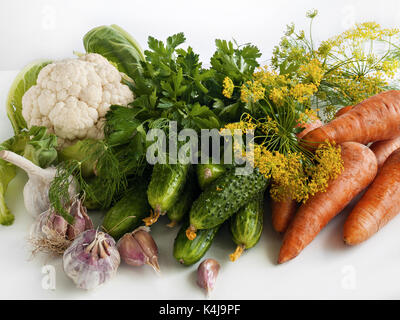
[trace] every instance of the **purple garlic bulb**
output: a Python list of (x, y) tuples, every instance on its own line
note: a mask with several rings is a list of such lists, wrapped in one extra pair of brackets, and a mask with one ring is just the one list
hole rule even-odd
[(149, 265), (157, 272), (161, 271), (160, 270), (158, 262), (158, 249), (156, 244), (149, 232), (151, 230), (147, 227), (142, 226), (136, 229), (131, 233), (127, 233), (119, 240), (117, 246), (121, 257), (123, 261), (129, 265), (136, 266), (141, 266), (145, 264)]
[(97, 231), (92, 229), (83, 232), (76, 238), (64, 253), (63, 258), (63, 268), (68, 277), (70, 277), (78, 287), (87, 290), (95, 288), (111, 279), (115, 275), (120, 263), (120, 257), (114, 239), (106, 233)]
[(70, 207), (69, 214), (74, 218), (74, 222), (71, 226), (63, 217), (52, 210), (48, 210), (39, 215), (37, 221), (34, 225), (31, 232), (31, 242), (34, 248), (34, 252), (41, 251), (58, 254), (62, 254), (67, 249), (71, 242), (73, 240), (84, 231), (87, 230), (93, 229), (93, 225), (91, 220), (87, 213), (86, 208), (82, 205), (82, 201), (76, 197)]
[(197, 283), (201, 288), (206, 289), (208, 295), (212, 289), (213, 291), (215, 285), (218, 274), (220, 269), (220, 265), (216, 260), (212, 259), (205, 259), (199, 266), (197, 272)]

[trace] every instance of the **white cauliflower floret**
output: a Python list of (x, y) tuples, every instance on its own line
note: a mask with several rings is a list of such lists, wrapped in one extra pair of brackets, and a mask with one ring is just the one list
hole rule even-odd
[(46, 126), (50, 131), (59, 137), (59, 143), (61, 147), (71, 144), (75, 141), (87, 138), (100, 139), (104, 138), (103, 128), (106, 114), (112, 104), (125, 106), (133, 100), (133, 95), (128, 86), (121, 83), (122, 77), (118, 70), (103, 57), (98, 54), (87, 54), (75, 59), (68, 59), (49, 64), (40, 71), (37, 80), (37, 85), (31, 87), (24, 95), (22, 99), (22, 114), (29, 128), (33, 126)]

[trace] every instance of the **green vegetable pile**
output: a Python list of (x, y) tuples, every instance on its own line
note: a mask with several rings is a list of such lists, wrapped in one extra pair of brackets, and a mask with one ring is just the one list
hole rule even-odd
[[(170, 139), (175, 122), (178, 130), (191, 129), (198, 133), (203, 129), (248, 129), (256, 125), (256, 141), (270, 152), (280, 152), (285, 156), (300, 154), (301, 164), (316, 165), (315, 160), (300, 146), (296, 136), (302, 129), (300, 125), (313, 117), (312, 112), (329, 114), (344, 105), (358, 101), (344, 81), (339, 83), (338, 77), (349, 79), (356, 73), (354, 58), (348, 57), (340, 60), (334, 50), (346, 51), (341, 47), (349, 38), (324, 43), (319, 49), (315, 49), (312, 40), (290, 27), (279, 46), (275, 49), (270, 71), (259, 67), (261, 52), (252, 44), (240, 45), (235, 42), (216, 39), (215, 50), (208, 67), (204, 67), (199, 56), (190, 46), (183, 48), (186, 40), (183, 33), (172, 35), (164, 42), (152, 37), (148, 37), (148, 49), (143, 51), (134, 38), (117, 25), (95, 27), (82, 38), (86, 52), (102, 55), (123, 74), (122, 81), (132, 91), (134, 99), (128, 106), (112, 105), (105, 116), (104, 139), (84, 139), (64, 147), (59, 147), (57, 136), (45, 127), (34, 126), (29, 129), (22, 115), (22, 96), (36, 83), (39, 72), (52, 61), (33, 62), (20, 72), (11, 87), (6, 107), (15, 135), (0, 145), (0, 150), (9, 150), (25, 157), (43, 169), (54, 165), (58, 171), (49, 191), (50, 208), (70, 222), (73, 218), (69, 214), (69, 188), (72, 183), (77, 184), (86, 209), (106, 211), (101, 228), (117, 240), (141, 225), (153, 225), (161, 215), (167, 214), (172, 226), (182, 224), (174, 245), (173, 254), (177, 261), (186, 265), (194, 264), (206, 253), (218, 231), (224, 223), (229, 223), (233, 241), (238, 247), (230, 259), (236, 260), (242, 251), (256, 245), (261, 236), (266, 189), (275, 177), (268, 177), (257, 168), (249, 175), (236, 175), (238, 165), (211, 163), (158, 163), (151, 166), (145, 159), (151, 143), (146, 138), (150, 129), (159, 129)], [(0, 159), (0, 225), (12, 225), (14, 217), (7, 207), (4, 198), (8, 185), (16, 173), (14, 166)], [(396, 51), (392, 49), (384, 56), (379, 68), (392, 67)], [(382, 80), (366, 94), (390, 87)], [(360, 83), (372, 83), (374, 79), (357, 76)], [(221, 137), (219, 148), (224, 152), (224, 141)], [(374, 67), (369, 65), (371, 75)]]

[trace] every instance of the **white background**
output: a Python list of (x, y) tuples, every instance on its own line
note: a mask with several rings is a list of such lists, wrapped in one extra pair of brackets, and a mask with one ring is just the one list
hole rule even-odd
[[(304, 15), (306, 11), (315, 8), (319, 9), (320, 14), (314, 25), (314, 39), (321, 40), (343, 31), (357, 21), (376, 21), (384, 26), (400, 26), (400, 1), (390, 1), (290, 1), (286, 0), (272, 1), (227, 1), (217, 0), (190, 1), (186, 0), (174, 1), (71, 0), (67, 1), (33, 0), (0, 0), (0, 7), (0, 141), (13, 134), (4, 110), (7, 91), (18, 69), (33, 60), (43, 58), (57, 59), (71, 56), (74, 50), (83, 51), (82, 38), (87, 31), (98, 25), (115, 23), (126, 29), (146, 48), (147, 35), (162, 39), (173, 33), (184, 31), (191, 46), (200, 54), (205, 65), (214, 51), (214, 38), (235, 39), (240, 43), (253, 42), (264, 52), (262, 59), (267, 62), (273, 47), (278, 43), (287, 23), (294, 22), (303, 29), (308, 25)], [(400, 218), (396, 219), (370, 241), (355, 248), (346, 248), (341, 239), (341, 231), (345, 213), (336, 218), (300, 256), (293, 261), (281, 266), (276, 265), (281, 238), (271, 229), (268, 211), (265, 216), (265, 229), (259, 244), (247, 252), (235, 263), (229, 262), (228, 255), (235, 249), (226, 230), (222, 230), (207, 255), (220, 261), (222, 268), (212, 299), (268, 299), (295, 298), (334, 299), (383, 298), (396, 299), (400, 297)], [(195, 272), (197, 265), (188, 268), (180, 266), (172, 257), (172, 244), (177, 230), (170, 230), (165, 227), (167, 221), (162, 219), (152, 230), (160, 251), (160, 263), (162, 275), (157, 277), (149, 267), (133, 268), (123, 265), (114, 280), (92, 292), (86, 292), (76, 289), (62, 271), (60, 260), (46, 257), (30, 258), (27, 242), (28, 231), (33, 219), (27, 215), (23, 207), (21, 191), (26, 178), (20, 172), (17, 178), (11, 183), (7, 195), (7, 203), (17, 217), (12, 227), (0, 227), (0, 298), (78, 299), (91, 298), (116, 299), (203, 299), (205, 294), (195, 285)], [(46, 276), (41, 268), (47, 265), (55, 267), (56, 290), (47, 290), (45, 284)]]

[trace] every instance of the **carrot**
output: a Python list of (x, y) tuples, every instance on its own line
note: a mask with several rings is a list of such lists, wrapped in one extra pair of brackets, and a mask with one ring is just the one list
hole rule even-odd
[[(279, 202), (271, 199), (272, 223), (274, 228), (277, 232), (285, 232), (296, 211), (297, 207), (297, 202), (289, 197)], [(299, 140), (300, 139), (309, 132), (323, 125), (322, 121), (318, 119), (314, 119), (309, 122), (300, 124), (297, 125), (305, 129), (296, 135)]]
[(320, 144), (326, 141), (335, 142), (338, 144), (349, 141), (358, 142), (364, 144), (377, 141), (392, 139), (400, 135), (400, 90), (393, 90), (381, 93), (370, 98), (354, 106), (351, 110), (321, 127), (313, 130), (303, 137), (303, 142), (307, 148), (313, 150)]
[[(400, 135), (399, 137), (392, 139), (380, 141), (377, 141), (370, 145), (370, 149), (374, 152), (378, 162), (378, 169), (380, 169), (386, 160), (396, 149), (400, 148)], [(335, 118), (336, 118), (346, 113), (351, 110), (354, 106), (347, 106), (342, 108), (336, 113)]]
[(279, 202), (277, 201), (271, 200), (272, 222), (273, 228), (278, 232), (285, 232), (287, 228), (294, 216), (296, 211), (297, 206), (297, 202), (289, 197), (284, 200)]
[(374, 152), (378, 162), (378, 168), (381, 168), (383, 164), (384, 164), (386, 160), (393, 152), (399, 148), (400, 148), (400, 136), (396, 138), (388, 140), (374, 142), (370, 147), (370, 149)]
[(342, 115), (346, 113), (352, 109), (354, 107), (352, 106), (348, 106), (344, 107), (338, 110), (336, 114), (335, 113), (335, 118), (337, 118)]
[(360, 200), (353, 209), (347, 218), (344, 225), (344, 233), (343, 235), (345, 243), (349, 245), (356, 245), (368, 239), (376, 233), (400, 212), (400, 149), (398, 149), (387, 159), (374, 181)]
[(318, 119), (314, 119), (313, 121), (299, 125), (305, 129), (296, 135), (298, 139), (299, 139), (303, 138), (306, 134), (315, 129), (322, 126), (323, 125), (322, 121)]
[(329, 182), (326, 192), (320, 192), (310, 197), (308, 201), (301, 205), (284, 236), (283, 242), (279, 256), (278, 263), (283, 263), (296, 257), (318, 234), (326, 225), (333, 218), (343, 210), (352, 199), (366, 187), (367, 187), (377, 174), (377, 161), (375, 156), (369, 148), (361, 144), (354, 142), (346, 142), (341, 145), (341, 156), (343, 161), (344, 167), (343, 171), (336, 179)]

